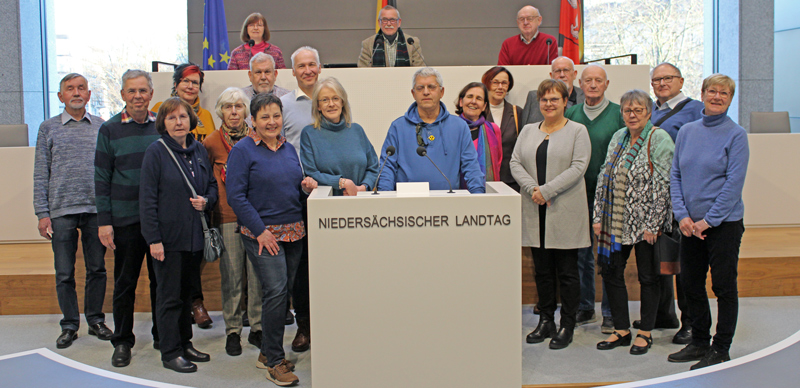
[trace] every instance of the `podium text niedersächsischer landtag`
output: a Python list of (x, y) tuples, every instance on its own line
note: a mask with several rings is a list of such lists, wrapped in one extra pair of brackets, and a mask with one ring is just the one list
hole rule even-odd
[[(370, 228), (378, 228), (431, 227), (435, 228), (442, 227), (451, 227), (449, 215), (437, 215), (385, 216), (374, 215), (365, 217), (336, 217), (318, 218), (318, 224), (320, 229), (347, 229)], [(504, 226), (509, 226), (511, 223), (511, 218), (509, 214), (500, 215), (494, 214), (488, 214), (484, 215), (454, 215), (454, 227), (461, 227)]]

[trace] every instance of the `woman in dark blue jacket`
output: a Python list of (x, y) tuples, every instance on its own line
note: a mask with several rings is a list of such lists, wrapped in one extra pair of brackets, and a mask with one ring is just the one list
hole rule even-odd
[[(141, 170), (140, 201), (140, 215), (142, 226), (142, 235), (150, 246), (150, 251), (154, 259), (154, 270), (158, 283), (155, 315), (160, 334), (160, 349), (164, 367), (184, 373), (197, 371), (196, 365), (191, 362), (209, 362), (210, 356), (193, 348), (191, 341), (192, 336), (190, 288), (189, 283), (194, 276), (198, 276), (204, 245), (204, 237), (200, 217), (206, 217), (205, 210), (211, 208), (217, 199), (217, 184), (205, 148), (189, 133), (197, 126), (197, 118), (189, 105), (178, 98), (170, 98), (160, 105), (155, 126), (162, 137), (147, 148)], [(194, 198), (185, 178), (191, 182), (192, 187), (197, 194)], [(175, 160), (170, 154), (170, 150), (175, 156)]]

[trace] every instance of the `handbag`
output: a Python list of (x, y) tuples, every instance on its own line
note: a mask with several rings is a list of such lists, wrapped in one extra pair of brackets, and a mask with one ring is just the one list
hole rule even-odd
[[(204, 236), (204, 244), (203, 257), (206, 262), (214, 262), (225, 252), (225, 248), (221, 234), (218, 228), (209, 228), (206, 221), (205, 214), (201, 214), (201, 219)], [(179, 169), (191, 191), (193, 198), (197, 198), (197, 194), (174, 154), (162, 139), (157, 140), (162, 143), (167, 150)]]
[[(658, 236), (654, 245), (654, 258), (656, 266), (659, 270), (661, 275), (675, 275), (680, 273), (679, 246), (680, 248), (681, 235), (677, 221), (670, 215), (672, 219), (672, 228), (671, 232), (663, 232)], [(652, 134), (648, 140), (647, 154), (651, 177), (654, 171), (652, 162), (650, 158), (650, 144)]]

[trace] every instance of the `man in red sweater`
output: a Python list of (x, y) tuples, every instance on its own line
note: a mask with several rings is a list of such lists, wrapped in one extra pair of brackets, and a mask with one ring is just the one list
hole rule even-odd
[(532, 6), (525, 6), (517, 13), (517, 24), (520, 30), (521, 34), (510, 37), (503, 42), (499, 55), (498, 66), (513, 65), (548, 65), (553, 60), (558, 57), (558, 45), (554, 36), (544, 33), (539, 32), (538, 28), (542, 22), (542, 18), (538, 10)]

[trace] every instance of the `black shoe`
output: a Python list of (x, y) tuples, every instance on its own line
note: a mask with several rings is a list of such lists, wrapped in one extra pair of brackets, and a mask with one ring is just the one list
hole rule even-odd
[(255, 346), (260, 349), (261, 348), (262, 340), (262, 331), (255, 331), (251, 330), (248, 336), (248, 342), (254, 346)]
[(156, 350), (160, 350), (160, 341), (158, 340), (154, 340), (153, 343), (153, 348)]
[(77, 331), (69, 329), (64, 329), (58, 337), (56, 341), (56, 345), (58, 349), (62, 349), (67, 348), (72, 345), (73, 341), (78, 338)]
[(646, 341), (647, 345), (643, 346), (632, 345), (630, 349), (630, 354), (635, 355), (642, 355), (646, 354), (653, 343), (652, 336), (645, 336), (641, 334), (637, 334), (637, 338), (642, 338)]
[(690, 343), (680, 351), (669, 355), (668, 357), (668, 361), (673, 362), (679, 362), (700, 361), (711, 349), (710, 345), (698, 346)]
[(685, 325), (673, 336), (672, 342), (676, 344), (690, 344), (692, 340), (692, 331), (691, 326)]
[(576, 316), (576, 325), (581, 325), (594, 322), (597, 320), (596, 315), (594, 310), (579, 310)]
[(237, 356), (242, 354), (241, 339), (239, 334), (235, 333), (227, 334), (226, 344), (225, 349), (227, 354), (231, 356)]
[(184, 354), (183, 358), (189, 361), (196, 362), (206, 362), (210, 361), (210, 355), (199, 351), (194, 348), (191, 344), (184, 347)]
[(242, 322), (243, 327), (249, 327), (250, 325), (249, 319), (246, 313), (243, 315)]
[(117, 367), (124, 367), (129, 365), (131, 360), (131, 347), (125, 344), (120, 344), (115, 347), (114, 352), (112, 356), (112, 366)]
[(179, 356), (169, 361), (162, 361), (163, 366), (168, 369), (181, 373), (191, 373), (197, 371), (197, 366), (193, 363), (184, 358)]
[(712, 348), (706, 354), (699, 362), (691, 366), (689, 370), (694, 370), (718, 364), (723, 362), (730, 361), (729, 353), (725, 352), (720, 352)]
[(285, 325), (290, 325), (294, 324), (295, 321), (294, 316), (291, 311), (287, 309), (285, 320)]
[(539, 343), (544, 342), (545, 338), (554, 337), (557, 333), (556, 324), (552, 321), (544, 318), (540, 318), (538, 325), (534, 331), (527, 335), (526, 340), (527, 343)]
[(574, 330), (562, 327), (558, 332), (551, 340), (549, 344), (549, 349), (561, 349), (565, 348), (572, 342), (573, 338), (573, 331)]
[(106, 325), (102, 322), (94, 325), (89, 326), (88, 333), (90, 335), (96, 336), (99, 340), (110, 340), (113, 334), (113, 333)]
[(619, 346), (628, 346), (631, 344), (632, 336), (630, 332), (624, 336), (615, 331), (613, 334), (617, 336), (617, 339), (613, 341), (602, 341), (597, 344), (597, 350), (608, 350), (613, 349)]
[(606, 334), (610, 334), (614, 333), (614, 328), (613, 319), (610, 317), (605, 317), (604, 315), (603, 320), (601, 326), (601, 333)]

